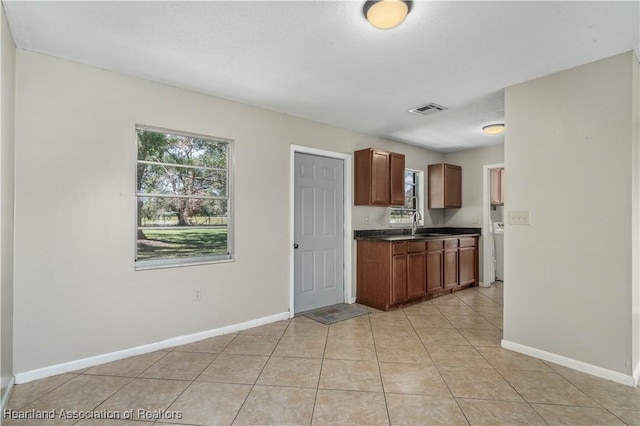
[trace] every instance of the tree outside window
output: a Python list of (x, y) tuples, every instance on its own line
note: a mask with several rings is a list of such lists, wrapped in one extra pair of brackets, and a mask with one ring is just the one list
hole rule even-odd
[(138, 145), (136, 191), (137, 205), (137, 245), (136, 256), (137, 266), (150, 266), (229, 259), (231, 255), (229, 232), (230, 222), (229, 166), (230, 146), (231, 141), (143, 127), (138, 127), (136, 131)]

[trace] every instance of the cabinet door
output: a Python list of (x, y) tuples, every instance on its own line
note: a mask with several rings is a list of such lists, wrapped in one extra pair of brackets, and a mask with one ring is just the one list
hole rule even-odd
[(383, 151), (372, 150), (371, 155), (371, 204), (377, 204), (388, 205), (390, 198), (390, 181), (389, 177), (390, 169), (390, 154)]
[(490, 199), (492, 205), (504, 205), (504, 169), (491, 169), (490, 187)]
[(407, 300), (407, 256), (403, 254), (404, 255), (396, 255), (392, 256), (392, 276), (391, 299), (391, 304), (401, 303)]
[(476, 257), (476, 246), (472, 247), (460, 247), (459, 252), (459, 284), (464, 285), (468, 284), (475, 283)]
[(407, 297), (410, 299), (422, 296), (426, 294), (426, 252), (417, 253), (411, 253), (407, 255)]
[(443, 276), (442, 272), (443, 252), (442, 250), (427, 252), (427, 292), (431, 292), (439, 290), (443, 287)]
[(500, 169), (491, 169), (490, 174), (491, 172), (490, 179), (490, 199), (492, 205), (497, 205), (501, 204), (500, 189), (501, 189), (500, 180)]
[(444, 165), (442, 164), (432, 164), (428, 166), (428, 174), (427, 179), (428, 185), (428, 208), (444, 208), (444, 196), (443, 192), (444, 182), (444, 174), (443, 169)]
[(499, 187), (500, 197), (499, 202), (500, 200), (500, 205), (504, 205), (505, 200), (504, 183), (504, 169), (499, 169), (499, 182), (500, 180)]
[(433, 164), (428, 166), (428, 208), (460, 208), (462, 195), (461, 187), (462, 179), (461, 181), (462, 170), (460, 166), (443, 163), (439, 164)]
[(446, 249), (444, 252), (444, 257), (443, 262), (444, 266), (443, 277), (443, 288), (452, 288), (458, 286), (458, 249), (457, 247), (454, 249)]
[(444, 205), (445, 208), (461, 208), (461, 184), (462, 182), (461, 177), (462, 171), (461, 167), (447, 164), (445, 164), (444, 195), (445, 200)]
[(404, 181), (405, 171), (405, 156), (401, 154), (390, 153), (390, 204), (395, 205), (404, 205), (405, 201)]

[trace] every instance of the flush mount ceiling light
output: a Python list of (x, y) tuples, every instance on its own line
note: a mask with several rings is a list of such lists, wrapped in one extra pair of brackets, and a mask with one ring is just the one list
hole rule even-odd
[(364, 3), (363, 10), (364, 15), (371, 25), (380, 29), (389, 29), (397, 26), (404, 21), (405, 18), (411, 9), (413, 1), (403, 0), (377, 0), (373, 1), (367, 1)]
[(498, 135), (504, 132), (506, 126), (502, 123), (495, 123), (497, 124), (492, 124), (482, 127), (483, 132), (487, 135)]

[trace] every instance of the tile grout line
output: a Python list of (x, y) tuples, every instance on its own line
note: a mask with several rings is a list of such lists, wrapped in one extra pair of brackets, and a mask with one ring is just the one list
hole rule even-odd
[[(117, 392), (123, 388), (127, 385), (134, 379), (138, 377), (138, 376), (131, 377), (127, 376), (118, 376), (102, 374), (103, 375), (95, 374), (87, 374), (85, 373), (95, 366), (85, 369), (80, 373), (75, 373), (71, 372), (62, 374), (75, 374), (75, 376), (53, 388), (43, 394), (20, 407), (17, 409), (22, 409), (28, 405), (36, 402), (45, 396), (49, 394), (60, 387), (76, 379), (81, 376), (94, 377), (109, 377), (126, 378), (131, 380), (115, 392)], [(166, 352), (163, 356), (150, 365), (153, 365), (161, 359), (165, 357), (169, 352)], [(113, 395), (112, 393), (111, 395), (97, 405), (94, 409), (103, 403)], [(147, 369), (143, 370), (144, 373), (149, 367)], [(123, 359), (129, 359), (128, 357)], [(160, 352), (165, 352), (163, 351), (157, 351)], [(117, 360), (116, 362), (121, 360)]]
[[(449, 385), (444, 378), (438, 366), (429, 353), (428, 349), (420, 337), (420, 341), (425, 351), (433, 363), (434, 367), (438, 373), (442, 381), (446, 387), (466, 421), (469, 426), (471, 423), (464, 412), (457, 399), (453, 393)], [(417, 334), (415, 326), (410, 322), (411, 326)], [(439, 310), (436, 305), (436, 309), (444, 316), (444, 314)], [(448, 320), (445, 316), (445, 320), (449, 321)], [(386, 401), (386, 394), (385, 399)]]
[[(94, 412), (99, 406), (103, 404), (116, 394), (119, 392), (131, 383), (135, 378), (127, 378), (129, 379), (127, 383), (126, 383), (122, 386), (109, 395), (109, 396), (92, 408)], [(77, 420), (79, 421), (72, 423), (75, 424), (77, 423), (81, 420)]]
[[(26, 407), (30, 404), (32, 404), (36, 402), (45, 396), (62, 386), (82, 375), (82, 373), (80, 373), (75, 375), (75, 377), (70, 378), (70, 379), (63, 382), (39, 396), (34, 399), (33, 399), (19, 407), (16, 407), (16, 410), (20, 410)], [(11, 408), (8, 403), (6, 409), (11, 409)], [(74, 374), (72, 373), (62, 373), (65, 374)], [(20, 385), (15, 385), (18, 386), (22, 386)], [(25, 384), (26, 385), (29, 383)]]
[[(597, 407), (605, 410), (624, 423), (628, 424), (607, 407), (602, 404), (584, 390), (583, 391), (582, 387), (575, 383), (568, 377), (567, 377), (560, 372), (555, 370), (554, 368), (548, 365), (543, 360), (543, 363), (549, 367), (553, 372), (557, 374), (579, 390), (599, 406)], [(636, 410), (618, 409), (621, 411), (640, 411), (640, 410)], [(593, 407), (583, 407), (586, 408), (595, 408)], [(559, 405), (557, 404), (548, 404), (551, 405)]]
[[(374, 343), (374, 350), (376, 354), (376, 362), (380, 379), (385, 407), (387, 415), (388, 424), (392, 426), (391, 417), (388, 406), (387, 395), (385, 388), (384, 381), (382, 376), (380, 362), (377, 351), (377, 346), (375, 342), (375, 335), (373, 331), (373, 324), (371, 323), (371, 319), (369, 316), (369, 321), (370, 323), (372, 336)], [(404, 308), (401, 308), (404, 315), (408, 322), (411, 324), (406, 315), (406, 312), (404, 312)], [(415, 334), (415, 329), (414, 332)]]
[[(480, 355), (492, 368), (511, 388), (532, 410), (533, 408), (524, 396), (520, 394), (510, 382), (487, 360), (485, 356), (477, 350), (476, 345), (471, 345)], [(462, 299), (459, 299), (470, 308), (475, 311), (472, 306), (468, 304)], [(484, 317), (481, 313), (480, 315), (484, 320)], [(504, 335), (504, 333), (501, 329), (501, 334)], [(537, 412), (534, 408), (534, 410), (537, 415)], [(542, 419), (547, 423), (546, 420)]]
[[(387, 415), (387, 420), (389, 425), (392, 424), (391, 420), (391, 416), (389, 411), (387, 399), (384, 382), (381, 371), (380, 362), (381, 362), (378, 356), (378, 352), (377, 347), (375, 334), (373, 328), (373, 324), (371, 321), (371, 317), (369, 314), (369, 324), (371, 329), (371, 333), (374, 347), (374, 351), (376, 358), (376, 363), (378, 367), (378, 371), (380, 379), (382, 389), (382, 393), (385, 404), (385, 408)], [(404, 312), (406, 318), (406, 314), (403, 308), (403, 314)]]
[(164, 353), (165, 354), (146, 368), (142, 370), (139, 374), (133, 377), (133, 379), (141, 378), (142, 374), (143, 374), (155, 365), (160, 361), (165, 358), (168, 354), (173, 352), (173, 348), (172, 350)]
[(325, 342), (322, 355), (320, 369), (316, 386), (313, 404), (311, 412), (311, 417), (309, 423), (310, 426), (313, 422), (313, 417), (314, 419), (316, 405), (319, 391), (319, 384), (321, 379), (324, 366), (325, 357), (329, 334), (331, 327), (331, 323), (327, 328), (327, 334), (325, 338)]
[[(499, 374), (502, 379), (512, 388), (517, 395), (521, 397), (524, 402), (531, 407), (541, 419), (547, 424), (546, 420), (540, 416), (526, 400), (500, 373), (478, 350), (476, 346), (469, 341), (460, 331), (460, 328), (453, 324), (452, 324), (458, 333), (459, 333), (468, 341), (470, 345), (490, 366), (495, 372)], [(466, 414), (460, 405), (459, 398), (454, 395), (450, 388), (448, 383), (444, 379), (440, 370), (440, 367), (434, 362), (436, 368), (440, 374), (445, 384), (449, 390), (463, 415), (469, 424), (471, 424)], [(482, 314), (478, 312), (463, 299), (454, 294), (464, 305), (468, 307), (475, 312), (482, 318), (486, 320)], [(466, 398), (469, 399), (473, 399), (491, 401), (496, 401), (498, 400), (475, 398)], [(446, 319), (446, 313), (442, 312), (436, 305), (436, 307), (442, 314)], [(428, 351), (425, 345), (425, 349)], [(502, 334), (504, 332), (501, 330)]]
[[(508, 383), (519, 396), (546, 422), (546, 421), (539, 412), (535, 408), (532, 404), (536, 404), (534, 402), (530, 402), (519, 392), (517, 390), (501, 372), (491, 364), (485, 355), (478, 351), (475, 345), (472, 345), (480, 355), (486, 361), (487, 361), (500, 376), (504, 380)], [(585, 392), (578, 386), (572, 383), (566, 378), (560, 374), (555, 371), (552, 371), (556, 374), (561, 377), (581, 392), (585, 396), (595, 403), (601, 408), (606, 408), (602, 406), (589, 395)], [(555, 405), (562, 406), (581, 407), (583, 406), (578, 406), (563, 404), (556, 404), (538, 403), (544, 405)], [(461, 299), (466, 305), (476, 312), (471, 305), (467, 304), (464, 300)], [(511, 370), (507, 369), (507, 371), (522, 371), (529, 372), (529, 370)], [(478, 314), (486, 320), (484, 314), (478, 312)], [(582, 407), (585, 408), (595, 408), (593, 407)], [(530, 372), (536, 372), (535, 370)], [(611, 414), (615, 416), (612, 412)], [(500, 331), (503, 333), (503, 330)]]
[[(167, 406), (164, 410), (168, 410), (195, 382), (196, 380), (209, 365), (216, 359), (217, 359), (220, 353), (216, 353), (214, 357), (196, 376)], [(127, 385), (134, 381), (133, 380), (141, 378), (143, 379), (162, 380), (171, 380), (169, 379), (149, 378), (141, 377), (143, 374), (171, 353), (175, 352), (176, 346), (171, 351), (167, 352), (163, 356), (153, 363), (134, 378), (130, 381)], [(232, 342), (236, 338), (234, 337), (225, 347)], [(155, 424), (160, 420), (156, 420), (151, 424)], [(179, 381), (185, 381), (187, 380), (173, 379)], [(191, 352), (185, 352), (188, 353), (193, 353)], [(124, 387), (120, 389), (121, 391)], [(103, 403), (107, 401), (105, 400)]]
[[(179, 398), (193, 385), (202, 374), (219, 356), (222, 352), (216, 353), (212, 360), (202, 369), (185, 389), (177, 395), (171, 403), (167, 406), (166, 410), (168, 410), (172, 405), (176, 403)], [(234, 341), (237, 335), (231, 341), (226, 344), (222, 350), (223, 351), (230, 343)], [(156, 420), (153, 424), (155, 424), (160, 420)], [(174, 350), (170, 352), (172, 353), (175, 351), (175, 347)], [(186, 353), (191, 353), (190, 351)]]
[(524, 402), (528, 406), (533, 410), (535, 414), (543, 420), (548, 426), (549, 424), (547, 421), (532, 405), (510, 382), (504, 377), (501, 372), (490, 363), (486, 356), (484, 356), (481, 352), (476, 349), (476, 350), (480, 355), (496, 372), (514, 391)]
[(266, 361), (256, 378), (253, 384), (251, 384), (251, 388), (247, 394), (230, 424), (230, 426), (234, 424), (254, 389), (260, 377), (267, 365), (278, 345), (281, 341), (284, 335), (291, 325), (293, 321), (290, 319), (287, 320), (287, 325), (278, 339)]

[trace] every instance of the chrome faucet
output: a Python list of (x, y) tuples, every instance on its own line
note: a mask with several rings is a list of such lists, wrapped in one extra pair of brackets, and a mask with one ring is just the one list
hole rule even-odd
[(419, 220), (422, 220), (422, 216), (420, 212), (416, 210), (413, 214), (412, 216), (411, 229), (411, 235), (415, 235), (417, 226)]

